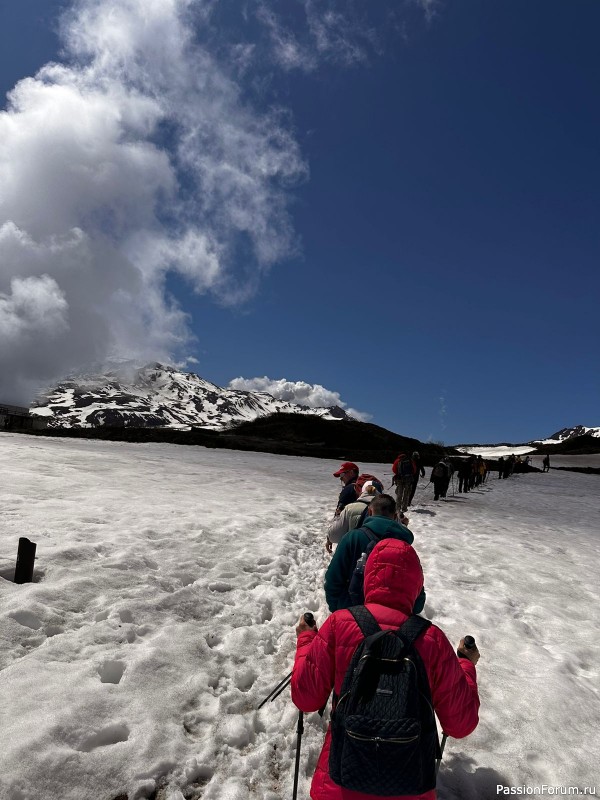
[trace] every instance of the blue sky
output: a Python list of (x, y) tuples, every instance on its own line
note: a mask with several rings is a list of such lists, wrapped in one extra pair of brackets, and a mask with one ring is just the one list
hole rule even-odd
[[(3, 163), (14, 189), (0, 210), (7, 256), (0, 268), (0, 308), (10, 335), (0, 360), (27, 391), (76, 365), (110, 356), (189, 359), (188, 368), (223, 386), (238, 377), (307, 382), (325, 388), (384, 427), (407, 435), (449, 443), (519, 441), (546, 436), (566, 425), (599, 425), (598, 324), (600, 234), (597, 220), (600, 195), (598, 2), (506, 1), (495, 3), (341, 3), (312, 0), (234, 4), (165, 0), (162, 19), (143, 38), (134, 24), (151, 0), (128, 0), (116, 5), (129, 19), (106, 16), (111, 0), (77, 5), (58, 40), (58, 12), (70, 4), (29, 0), (0, 9), (0, 89), (3, 94), (51, 60), (63, 61), (70, 72), (45, 74), (43, 92), (24, 91), (19, 104), (6, 107), (12, 125)], [(107, 112), (121, 102), (118, 84), (138, 94), (122, 108), (135, 121), (107, 134), (90, 104), (101, 96)], [(88, 106), (69, 106), (53, 128), (45, 118), (74, 85)], [(107, 166), (86, 188), (91, 159)], [(64, 89), (48, 104), (43, 99), (49, 85)], [(158, 113), (137, 102), (139, 94), (160, 106)], [(189, 37), (186, 53), (177, 49), (183, 30)], [(33, 170), (35, 158), (46, 159), (42, 170)], [(130, 36), (136, 55), (122, 43)], [(31, 323), (33, 310), (45, 327)], [(330, 396), (317, 388), (313, 398)]]

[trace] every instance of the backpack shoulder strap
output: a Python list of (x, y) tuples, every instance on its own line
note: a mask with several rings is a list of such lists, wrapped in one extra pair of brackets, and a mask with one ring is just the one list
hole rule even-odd
[(416, 639), (428, 629), (432, 625), (431, 621), (417, 615), (411, 615), (395, 632), (398, 637), (408, 646), (412, 645)]
[(354, 618), (360, 629), (362, 634), (366, 638), (382, 631), (381, 629), (372, 613), (363, 605), (359, 605), (348, 608), (348, 610)]
[(368, 514), (370, 504), (365, 501), (359, 501), (364, 503), (365, 507), (360, 516), (358, 520), (357, 528), (362, 528), (364, 524), (364, 522)]
[[(425, 728), (429, 730), (435, 731), (435, 759), (441, 759), (442, 755), (442, 751), (440, 747), (431, 696), (431, 691), (428, 676), (423, 662), (416, 648), (413, 655), (422, 694), (430, 711), (429, 721), (425, 723)], [(418, 637), (422, 634), (433, 624), (428, 620), (417, 615), (411, 615), (395, 633), (401, 639), (405, 645), (410, 647)]]
[[(380, 538), (372, 531), (364, 525), (356, 529), (361, 531), (366, 534), (370, 542), (375, 543), (379, 542)], [(382, 538), (387, 538), (386, 536)]]

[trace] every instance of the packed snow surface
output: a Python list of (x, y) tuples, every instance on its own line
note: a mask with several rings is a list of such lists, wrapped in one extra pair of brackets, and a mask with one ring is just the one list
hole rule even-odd
[[(323, 529), (340, 487), (331, 475), (340, 462), (187, 447), (35, 438), (1, 433), (0, 560), (0, 796), (1, 800), (109, 800), (122, 796), (163, 800), (277, 800), (291, 796), (297, 713), (286, 690), (278, 699), (257, 711), (260, 701), (292, 668), (295, 641), (294, 626), (301, 612), (311, 609), (321, 624), (327, 615), (322, 585), (327, 559)], [(409, 521), (424, 568), (428, 598), (424, 612), (456, 643), (466, 632), (475, 636), (482, 654), (478, 672), (482, 721), (470, 738), (448, 741), (438, 781), (439, 798), (496, 798), (496, 786), (593, 786), (597, 778), (600, 640), (598, 603), (599, 477), (553, 470), (500, 480), (493, 474), (479, 490), (435, 503), (427, 479), (421, 481)], [(298, 798), (306, 798), (327, 720), (306, 714)], [(27, 536), (37, 542), (35, 583), (19, 586), (11, 582), (18, 536)], [(363, 469), (389, 481), (389, 466), (362, 464)]]

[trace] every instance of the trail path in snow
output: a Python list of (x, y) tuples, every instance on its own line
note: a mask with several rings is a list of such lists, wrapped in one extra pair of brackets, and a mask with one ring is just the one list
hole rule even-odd
[[(327, 615), (322, 585), (327, 560), (323, 528), (340, 488), (331, 476), (337, 462), (187, 447), (38, 439), (3, 433), (0, 440), (3, 487), (0, 504), (0, 800), (111, 800), (126, 793), (130, 800), (275, 800), (291, 796), (297, 713), (286, 692), (258, 712), (258, 703), (292, 668), (295, 640), (294, 627), (301, 611), (312, 610), (321, 624)], [(425, 612), (455, 642), (466, 632), (476, 636), (483, 656), (478, 670), (482, 702), (480, 726), (466, 741), (449, 740), (439, 780), (439, 800), (482, 800), (496, 796), (496, 785), (593, 785), (600, 753), (597, 733), (600, 644), (597, 587), (599, 493), (597, 476), (552, 472), (490, 481), (471, 494), (436, 503), (423, 480), (409, 521), (425, 573), (428, 596)], [(302, 750), (299, 797), (306, 797), (328, 717), (307, 714)], [(19, 535), (29, 535), (38, 543), (36, 583), (16, 587), (10, 580)], [(389, 482), (389, 466), (362, 464), (362, 468)]]

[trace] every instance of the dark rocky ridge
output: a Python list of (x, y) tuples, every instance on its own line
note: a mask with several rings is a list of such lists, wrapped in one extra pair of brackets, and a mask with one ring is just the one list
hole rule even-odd
[[(555, 444), (536, 445), (536, 454), (575, 455), (586, 455), (600, 453), (600, 438), (589, 434), (585, 435), (569, 438)], [(529, 455), (536, 455), (534, 453)]]
[(430, 466), (437, 462), (442, 454), (460, 455), (457, 451), (396, 434), (373, 424), (350, 420), (329, 420), (313, 416), (279, 413), (240, 424), (225, 431), (197, 429), (183, 431), (166, 428), (104, 427), (81, 429), (73, 428), (63, 429), (55, 428), (42, 431), (37, 435), (136, 442), (166, 442), (176, 444), (254, 451), (297, 456), (308, 456), (334, 460), (391, 464), (400, 452), (411, 453), (416, 450), (420, 453), (424, 464)]

